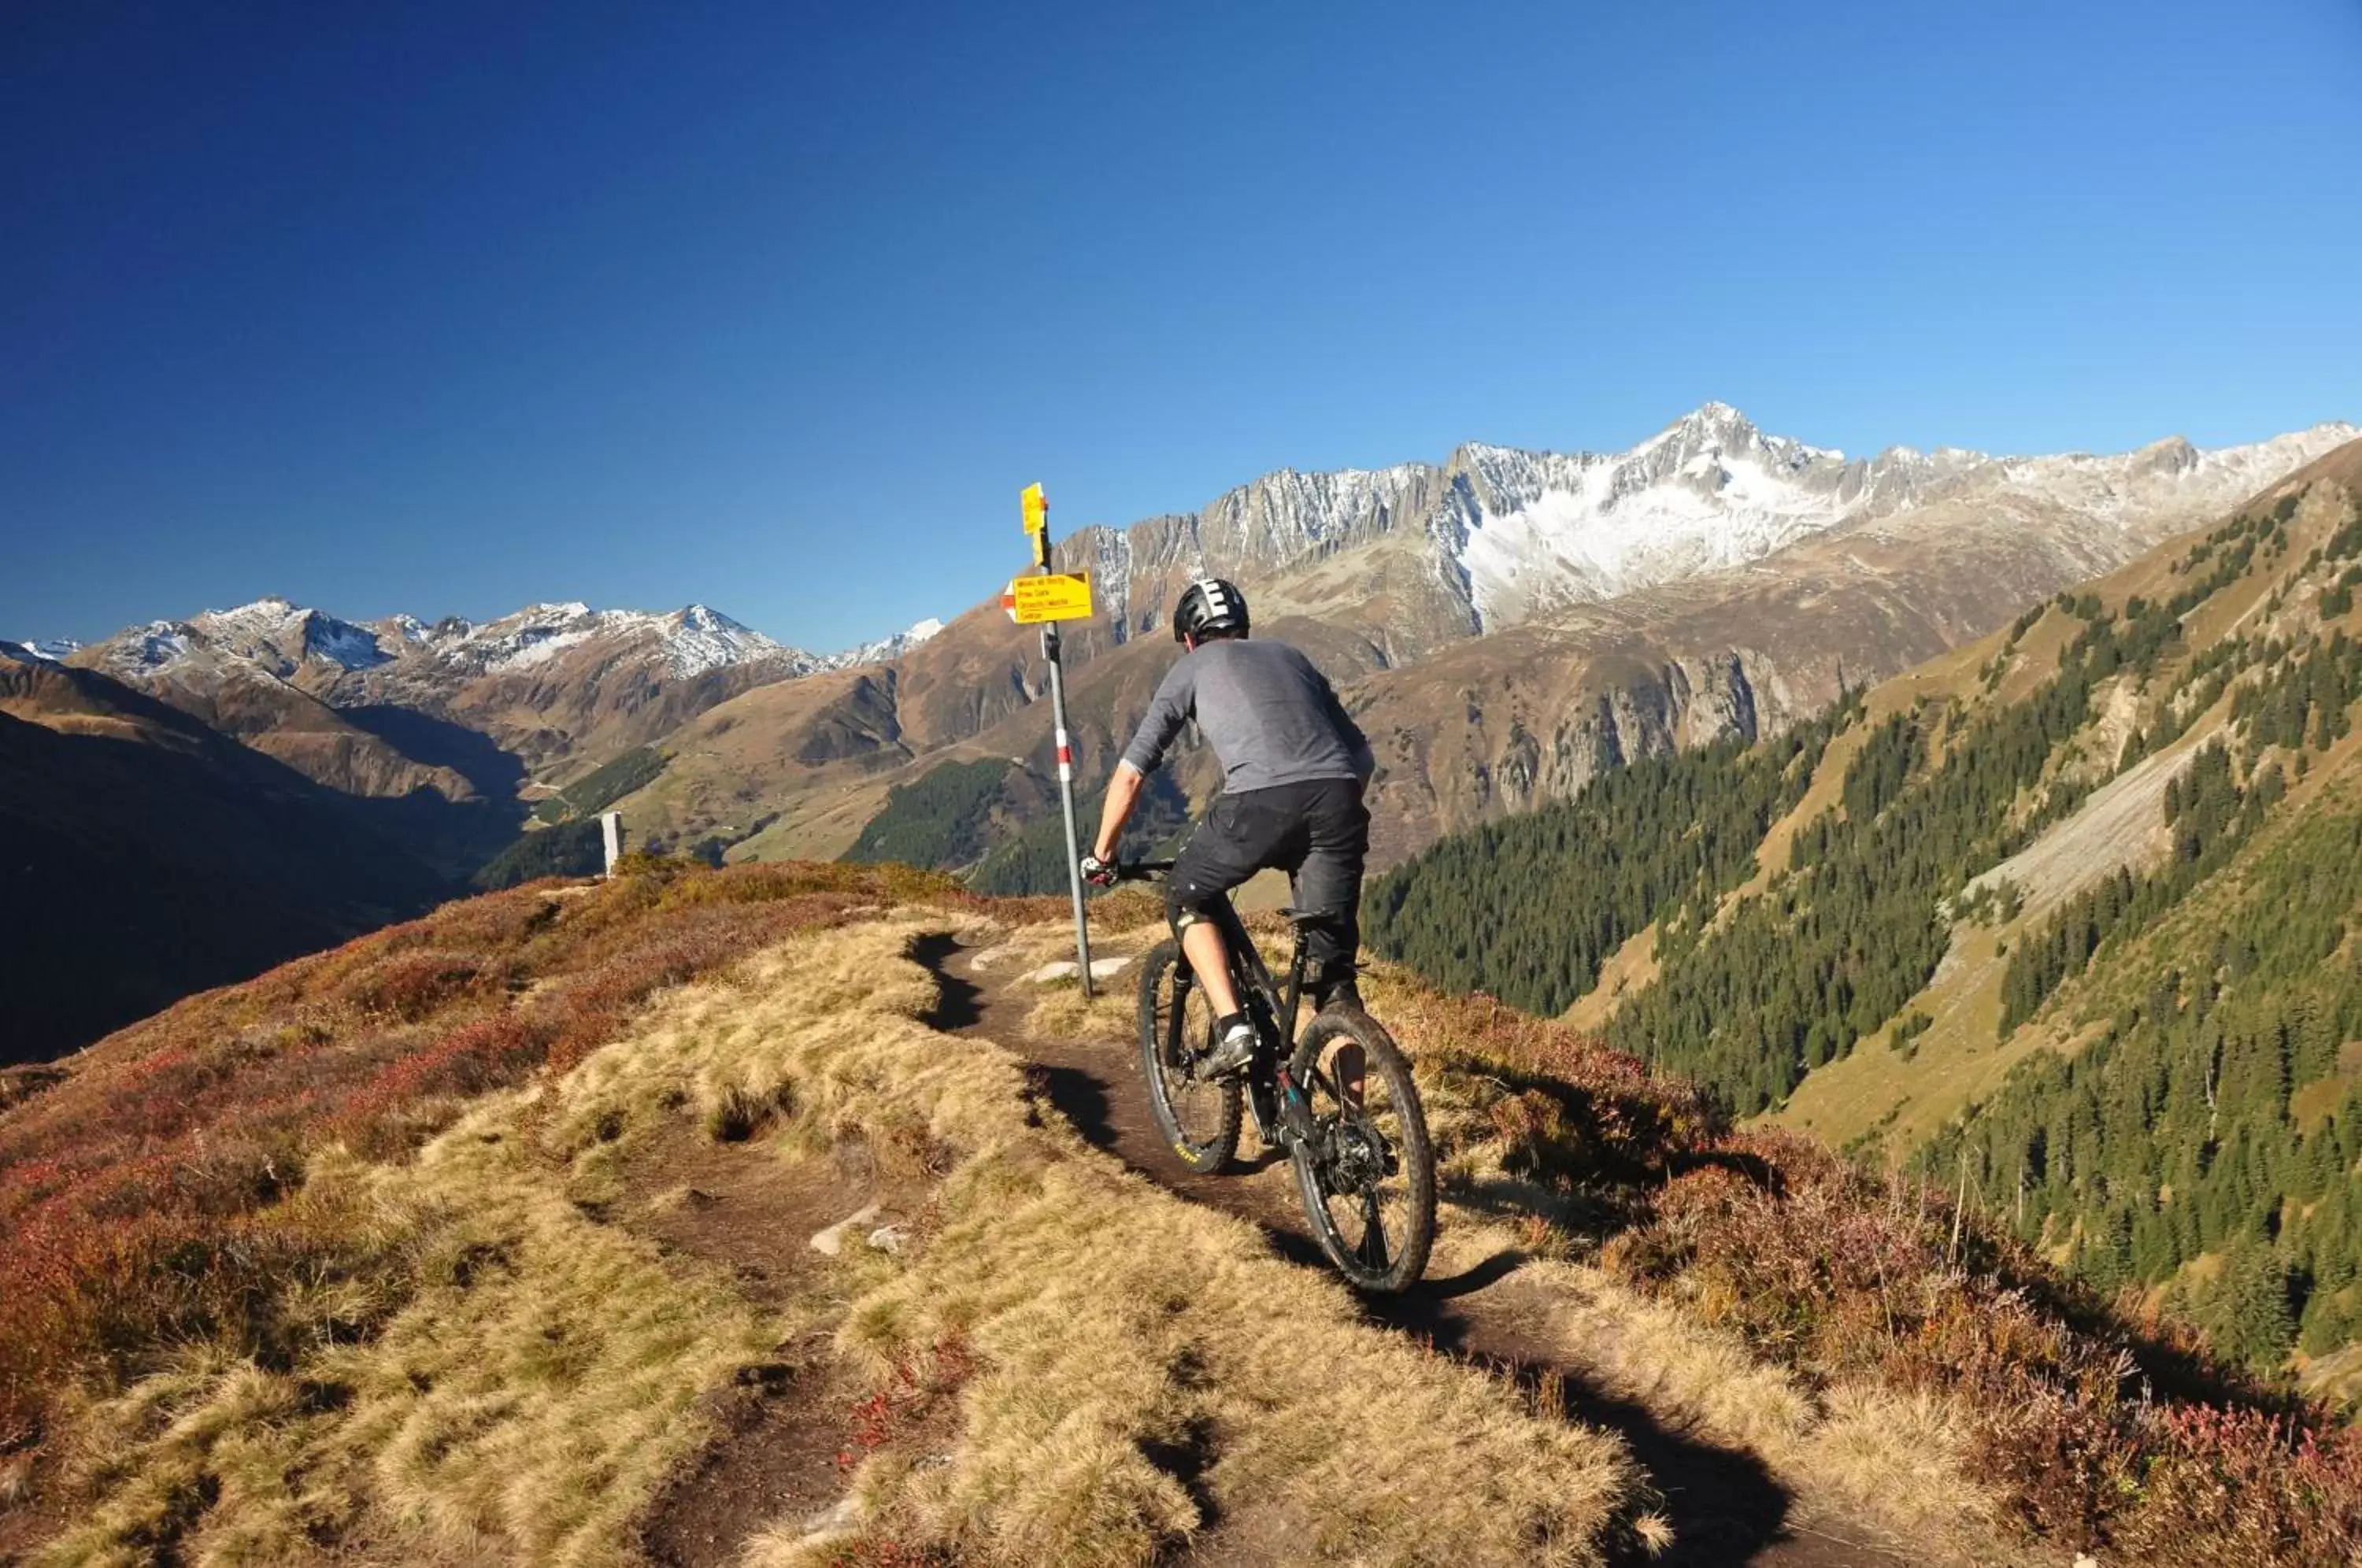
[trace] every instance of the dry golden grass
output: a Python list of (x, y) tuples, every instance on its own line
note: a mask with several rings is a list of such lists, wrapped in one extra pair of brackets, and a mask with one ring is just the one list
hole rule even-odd
[(1821, 1384), (1764, 1357), (1739, 1334), (1718, 1325), (1716, 1301), (1655, 1299), (1585, 1260), (1587, 1230), (1600, 1221), (1615, 1224), (1616, 1198), (1537, 1181), (1531, 1146), (1518, 1132), (1509, 1083), (1455, 1057), (1454, 1043), (1484, 1053), (1482, 1037), (1456, 1042), (1439, 1036), (1432, 999), (1388, 965), (1365, 976), (1364, 992), (1412, 1053), (1446, 1193), (1431, 1274), (1453, 1275), (1508, 1251), (1527, 1255), (1512, 1286), (1520, 1316), (1530, 1316), (1552, 1359), (1607, 1395), (1644, 1407), (1661, 1423), (1760, 1458), (1805, 1517), (1840, 1518), (1855, 1529), (1876, 1526), (1926, 1551), (1955, 1550), (1969, 1556), (1992, 1541), (1996, 1504), (1967, 1474), (1970, 1416), (1939, 1396), (1889, 1389), (1866, 1377)]
[(693, 1402), (794, 1326), (754, 1310), (717, 1275), (661, 1257), (651, 1242), (587, 1218), (570, 1199), (564, 1175), (533, 1148), (539, 1095), (528, 1091), (491, 1096), (404, 1167), (320, 1161), (301, 1201), (347, 1205), (386, 1250), (416, 1249), (423, 1286), (371, 1339), (340, 1344), (332, 1326), (373, 1316), (369, 1302), (323, 1303), (323, 1341), (285, 1373), (198, 1348), (116, 1398), (88, 1406), (73, 1427), (80, 1481), (102, 1500), (83, 1523), (32, 1558), (38, 1564), (149, 1562), (149, 1542), (177, 1536), (181, 1559), (196, 1564), (315, 1561), (314, 1530), (376, 1543), (395, 1558), (591, 1564), (625, 1561), (628, 1527), (669, 1471), (702, 1439)]
[[(1018, 1057), (919, 1024), (937, 988), (908, 952), (931, 933), (998, 944), (988, 974), (1005, 977), (1062, 955), (1069, 932), (1044, 909), (867, 910), (869, 922), (795, 936), (716, 981), (669, 992), (568, 1072), (480, 1097), (412, 1160), (388, 1166), (324, 1149), (281, 1209), (400, 1267), (329, 1271), (283, 1303), (292, 1363), (264, 1365), (193, 1343), (116, 1394), (77, 1399), (57, 1440), (86, 1512), (34, 1562), (279, 1562), (380, 1561), (610, 1562), (630, 1560), (635, 1522), (705, 1435), (698, 1401), (788, 1338), (823, 1333), (875, 1396), (856, 1439), (851, 1513), (827, 1533), (782, 1517), (746, 1543), (749, 1568), (850, 1561), (1140, 1563), (1193, 1543), (1220, 1553), (1242, 1528), (1305, 1562), (1596, 1562), (1614, 1534), (1665, 1544), (1623, 1445), (1494, 1378), (1367, 1325), (1334, 1278), (1276, 1260), (1258, 1231), (1128, 1174), (1035, 1104)], [(1982, 1534), (1997, 1506), (1964, 1477), (1980, 1421), (1925, 1376), (1879, 1376), (1876, 1358), (1791, 1354), (1793, 1316), (1764, 1329), (1771, 1293), (1743, 1301), (1728, 1269), (1589, 1264), (1584, 1223), (1698, 1183), (1666, 1162), (1722, 1136), (1694, 1097), (1547, 1023), (1419, 990), (1382, 965), (1364, 989), (1412, 1053), (1451, 1192), (1435, 1269), (1456, 1273), (1512, 1248), (1531, 1260), (1507, 1284), (1556, 1362), (1670, 1425), (1760, 1456), (1805, 1515), (1880, 1523), (1923, 1552)], [(725, 1276), (602, 1219), (649, 1187), (650, 1153), (699, 1128), (788, 1169), (855, 1150), (900, 1193), (927, 1188), (899, 1253), (850, 1246), (814, 1292), (759, 1309)], [(1028, 1026), (1046, 1037), (1131, 1038), (1134, 971), (1086, 1010), (1072, 984), (1042, 990)], [(1142, 950), (1163, 934), (1152, 902), (1102, 911), (1099, 955)], [(1764, 1227), (1698, 1231), (1688, 1230), (1751, 1258)], [(1275, 957), (1285, 926), (1258, 916), (1257, 937)], [(843, 1432), (846, 1411), (799, 1412)], [(1957, 1276), (1919, 1271), (1904, 1295)], [(28, 1478), (0, 1467), (0, 1501)]]
[[(619, 1012), (624, 1034), (571, 1074), (466, 1100), (413, 1158), (375, 1165), (325, 1137), (306, 1154), (302, 1186), (237, 1229), (157, 1266), (190, 1269), (286, 1234), (335, 1238), (271, 1289), (249, 1292), (244, 1310), (261, 1324), (242, 1342), (209, 1334), (127, 1354), (115, 1383), (102, 1366), (50, 1426), (50, 1496), (74, 1507), (74, 1524), (34, 1562), (288, 1562), (359, 1556), (595, 1563), (626, 1559), (631, 1525), (666, 1476), (704, 1437), (694, 1402), (805, 1324), (802, 1306), (757, 1311), (724, 1272), (677, 1257), (602, 1216), (619, 1188), (619, 1152), (640, 1147), (668, 1119), (750, 1132), (779, 1109), (756, 1042), (735, 1041), (747, 1059), (684, 1046), (740, 993), (727, 979), (668, 993), (650, 1010)], [(675, 889), (684, 900), (741, 899), (771, 884), (745, 875)], [(780, 930), (760, 905), (746, 913), (756, 931)], [(239, 1355), (219, 1347), (235, 1342), (275, 1348)], [(824, 986), (799, 993), (826, 1006)], [(588, 1118), (570, 1112), (603, 1094)]]
[[(1457, 1274), (1508, 1250), (1528, 1254), (1514, 1288), (1521, 1311), (1535, 1315), (1554, 1358), (1607, 1394), (1644, 1406), (1664, 1423), (1759, 1457), (1796, 1500), (1799, 1515), (1842, 1519), (1852, 1529), (1876, 1529), (1930, 1551), (1953, 1547), (1968, 1554), (1991, 1542), (1996, 1506), (1966, 1472), (1970, 1420), (1938, 1395), (1904, 1393), (1860, 1378), (1822, 1386), (1760, 1356), (1737, 1333), (1713, 1325), (1714, 1303), (1658, 1301), (1574, 1256), (1586, 1250), (1578, 1233), (1597, 1205), (1540, 1182), (1507, 1109), (1516, 1099), (1508, 1079), (1491, 1077), (1428, 1026), (1425, 994), (1389, 965), (1365, 974), (1363, 989), (1378, 1016), (1392, 1018), (1416, 1065), (1448, 1192), (1433, 1271)], [(1102, 1038), (1127, 1038), (1131, 1028), (1130, 992), (1085, 1016), (1071, 986), (1036, 1003), (1029, 1025), (1038, 1036), (1068, 1035), (1087, 1025)], [(1053, 926), (1020, 930), (993, 955), (992, 971), (1014, 975), (1057, 955), (1065, 933)], [(1153, 1355), (1153, 1313), (1134, 1334), (1143, 1354)], [(1660, 1521), (1633, 1520), (1633, 1534), (1645, 1539)]]
[[(1091, 950), (1095, 963), (1119, 956), (1131, 960), (1120, 973), (1095, 981), (1093, 997), (1087, 1002), (1076, 979), (1056, 980), (1039, 985), (1023, 1025), (1027, 1037), (1036, 1040), (1131, 1040), (1136, 1030), (1142, 957), (1166, 934), (1161, 923), (1107, 940), (1095, 935)], [(1043, 939), (1013, 938), (1011, 945), (1026, 955), (1009, 968), (1021, 974), (1049, 962), (1073, 959), (1074, 948), (1070, 933)]]
[(1307, 1558), (1354, 1562), (1582, 1562), (1595, 1557), (1599, 1532), (1630, 1480), (1618, 1444), (1598, 1434), (1533, 1418), (1512, 1390), (1362, 1325), (1332, 1283), (1274, 1261), (1243, 1224), (1176, 1201), (1098, 1163), (1056, 1162), (1008, 1181), (999, 1171), (946, 1187), (950, 1221), (909, 1272), (858, 1303), (843, 1335), (847, 1348), (889, 1362), (958, 1334), (987, 1364), (963, 1404), (967, 1426), (949, 1464), (909, 1476), (884, 1506), (921, 1533), (999, 1562), (1138, 1562), (1198, 1524), (1196, 1503), (1148, 1454), (1156, 1448), (1209, 1450), (1200, 1483), (1222, 1510), (1279, 1504), (1297, 1520)]
[[(883, 1392), (953, 1355), (973, 1367), (956, 1389), (958, 1430), (940, 1454), (881, 1445), (856, 1476), (867, 1535), (910, 1551), (942, 1546), (984, 1562), (1138, 1563), (1197, 1531), (1203, 1511), (1192, 1485), (1220, 1512), (1278, 1509), (1308, 1562), (1593, 1562), (1636, 1477), (1619, 1441), (1534, 1414), (1516, 1389), (1364, 1325), (1338, 1283), (1275, 1259), (1251, 1226), (1183, 1201), (1090, 1151), (1061, 1122), (1031, 1115), (1018, 1059), (985, 1043), (950, 1043), (911, 1018), (933, 999), (927, 978), (898, 955), (925, 922), (829, 933), (756, 983), (759, 1003), (733, 1012), (731, 1025), (772, 1042), (796, 1108), (780, 1146), (803, 1151), (851, 1136), (876, 1143), (922, 1132), (946, 1168), (923, 1239), (897, 1260), (864, 1259), (881, 1276), (848, 1310), (836, 1341)], [(844, 1541), (805, 1537), (801, 1520), (782, 1520), (749, 1551), (752, 1564), (826, 1562)], [(825, 1012), (806, 1011), (792, 997), (814, 983), (831, 990)]]
[[(935, 984), (906, 954), (930, 930), (988, 934), (974, 913), (941, 912), (817, 933), (760, 955), (731, 979), (677, 991), (561, 1078), (486, 1097), (406, 1165), (323, 1158), (297, 1202), (342, 1205), (381, 1250), (414, 1249), (419, 1286), (402, 1304), (322, 1300), (318, 1342), (284, 1372), (200, 1348), (74, 1416), (76, 1479), (98, 1506), (34, 1560), (44, 1564), (143, 1562), (159, 1539), (193, 1563), (318, 1561), (315, 1531), (349, 1558), (592, 1564), (629, 1561), (633, 1522), (704, 1436), (696, 1401), (789, 1334), (833, 1325), (839, 1351), (884, 1397), (923, 1386), (949, 1415), (926, 1439), (884, 1434), (854, 1476), (860, 1537), (906, 1551), (945, 1547), (979, 1562), (1139, 1563), (1200, 1531), (1207, 1507), (1278, 1518), (1306, 1561), (1592, 1563), (1632, 1501), (1637, 1474), (1617, 1440), (1533, 1411), (1517, 1388), (1364, 1325), (1340, 1285), (1273, 1258), (1258, 1232), (1127, 1174), (1030, 1105), (1022, 1064), (1004, 1051), (921, 1026)], [(858, 1143), (883, 1174), (940, 1185), (901, 1255), (849, 1248), (825, 1291), (777, 1313), (756, 1310), (723, 1277), (594, 1216), (624, 1196), (634, 1157), (682, 1121), (761, 1136), (770, 1156), (794, 1164)], [(751, 1562), (822, 1562), (847, 1543), (783, 1518), (749, 1548)], [(339, 1337), (335, 1324), (375, 1322), (374, 1334)]]

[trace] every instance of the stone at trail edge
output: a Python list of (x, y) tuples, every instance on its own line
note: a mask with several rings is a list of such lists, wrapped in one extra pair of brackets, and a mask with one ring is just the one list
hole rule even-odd
[(811, 1247), (827, 1256), (833, 1257), (840, 1255), (847, 1233), (873, 1224), (882, 1214), (881, 1206), (870, 1204), (850, 1216), (815, 1233), (811, 1240)]
[[(1021, 977), (1021, 980), (1035, 984), (1046, 984), (1076, 978), (1080, 971), (1078, 962), (1072, 960), (1061, 960), (1045, 965)], [(1090, 968), (1094, 980), (1103, 980), (1121, 973), (1135, 961), (1130, 955), (1094, 959)]]

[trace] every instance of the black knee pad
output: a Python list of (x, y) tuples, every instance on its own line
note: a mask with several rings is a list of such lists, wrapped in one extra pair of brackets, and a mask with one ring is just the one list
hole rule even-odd
[(1166, 902), (1166, 915), (1169, 926), (1177, 942), (1189, 927), (1208, 920), (1209, 916), (1205, 906), (1207, 900), (1186, 898), (1178, 889), (1168, 885)]

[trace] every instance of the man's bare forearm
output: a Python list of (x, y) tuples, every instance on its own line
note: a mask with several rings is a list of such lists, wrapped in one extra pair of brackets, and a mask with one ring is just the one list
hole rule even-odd
[(1112, 862), (1115, 858), (1122, 830), (1136, 804), (1146, 776), (1128, 762), (1120, 762), (1116, 767), (1109, 784), (1093, 852), (1099, 860)]

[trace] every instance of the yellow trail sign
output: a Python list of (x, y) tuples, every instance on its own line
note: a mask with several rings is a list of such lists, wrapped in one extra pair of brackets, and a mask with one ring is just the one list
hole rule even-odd
[(1013, 621), (1021, 625), (1092, 617), (1093, 611), (1088, 573), (1025, 576), (1011, 580), (1000, 602)]
[(1046, 527), (1047, 502), (1043, 487), (1039, 482), (1027, 486), (1021, 495), (1024, 531), (1030, 535), (1041, 535)]

